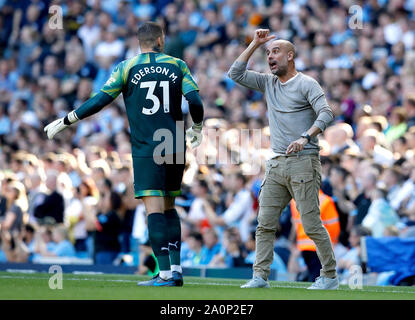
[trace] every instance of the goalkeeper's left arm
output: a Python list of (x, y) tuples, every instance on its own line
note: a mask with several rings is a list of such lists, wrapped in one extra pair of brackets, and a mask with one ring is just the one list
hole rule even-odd
[(186, 131), (186, 135), (190, 142), (192, 148), (196, 148), (201, 144), (203, 136), (202, 133), (203, 117), (204, 113), (203, 106), (202, 102), (198, 93), (198, 91), (192, 91), (185, 95), (185, 97), (189, 104), (189, 110), (193, 121), (193, 125)]
[(89, 99), (85, 102), (78, 108), (74, 110), (69, 113), (64, 117), (56, 120), (46, 126), (44, 130), (47, 134), (48, 138), (51, 139), (58, 133), (62, 131), (74, 123), (98, 112), (104, 107), (110, 103), (115, 99), (108, 94), (102, 91), (101, 91), (93, 97)]

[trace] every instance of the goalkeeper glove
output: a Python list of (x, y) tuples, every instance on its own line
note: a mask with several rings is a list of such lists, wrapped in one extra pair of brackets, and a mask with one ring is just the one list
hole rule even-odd
[(52, 122), (45, 127), (44, 130), (46, 132), (49, 139), (53, 139), (54, 136), (58, 133), (69, 127), (69, 125), (79, 121), (79, 119), (76, 114), (75, 111), (71, 111), (66, 117), (58, 119)]
[(201, 144), (203, 138), (202, 131), (202, 127), (203, 123), (201, 122), (197, 124), (194, 123), (190, 128), (186, 130), (186, 137), (188, 138), (192, 148), (193, 149), (197, 147)]

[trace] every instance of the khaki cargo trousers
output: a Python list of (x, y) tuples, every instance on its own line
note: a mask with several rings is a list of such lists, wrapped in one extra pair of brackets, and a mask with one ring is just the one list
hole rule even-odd
[(296, 202), (297, 208), (300, 213), (303, 226), (306, 233), (316, 244), (317, 254), (322, 265), (320, 276), (336, 277), (336, 262), (330, 238), (326, 228), (322, 225), (319, 202), (319, 193), (321, 182), (321, 166), (319, 154), (287, 156), (279, 156), (267, 161), (265, 175), (259, 194), (259, 204), (258, 225), (256, 231), (256, 260), (253, 267), (254, 275), (267, 280), (270, 273), (270, 266), (273, 260), (273, 254), (275, 235), (279, 222), (280, 215), (293, 197)]

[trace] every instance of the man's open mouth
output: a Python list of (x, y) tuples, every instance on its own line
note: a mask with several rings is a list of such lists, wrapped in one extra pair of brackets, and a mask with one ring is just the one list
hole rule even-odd
[(275, 61), (271, 61), (270, 63), (269, 61), (269, 65), (272, 70), (274, 68), (277, 67), (277, 63)]

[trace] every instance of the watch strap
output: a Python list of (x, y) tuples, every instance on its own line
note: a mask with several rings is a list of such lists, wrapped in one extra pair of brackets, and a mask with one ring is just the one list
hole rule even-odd
[(301, 137), (306, 138), (308, 141), (309, 143), (311, 140), (311, 136), (306, 132), (302, 134)]

